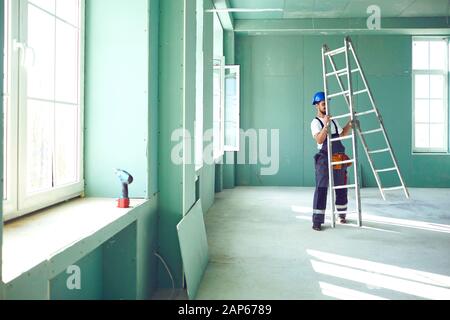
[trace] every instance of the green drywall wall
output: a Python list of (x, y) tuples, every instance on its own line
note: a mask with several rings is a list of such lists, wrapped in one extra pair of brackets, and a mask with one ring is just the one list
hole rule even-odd
[[(195, 111), (195, 63), (196, 51), (195, 38), (196, 32), (195, 9), (195, 1), (182, 0), (160, 1), (160, 15), (159, 82), (159, 181), (160, 191), (159, 250), (161, 255), (167, 262), (172, 272), (177, 289), (183, 285), (183, 277), (181, 257), (176, 226), (192, 206), (195, 200), (195, 182), (194, 161), (187, 161), (185, 156), (181, 164), (176, 163), (172, 157), (173, 150), (183, 143), (182, 149), (188, 156), (187, 147), (190, 152), (190, 156), (194, 154), (193, 134)], [(172, 287), (171, 280), (163, 266), (159, 263), (158, 274), (158, 287), (163, 288)], [(172, 141), (172, 135), (180, 130), (183, 136), (181, 140)], [(190, 133), (191, 137), (186, 137), (186, 132)]]
[[(204, 106), (203, 114), (204, 130), (210, 130), (213, 126), (213, 70), (212, 66), (213, 56), (213, 15), (209, 13), (204, 13), (204, 24), (203, 28), (204, 32), (203, 37), (204, 43), (203, 47), (204, 53), (204, 78), (203, 80), (204, 94), (203, 98)], [(200, 171), (200, 195), (204, 212), (206, 214), (213, 204), (215, 195), (215, 165), (205, 163)], [(211, 0), (204, 0), (204, 9), (208, 10), (213, 8)]]
[(78, 267), (80, 271), (80, 282), (81, 288), (70, 290), (67, 285), (68, 280), (70, 281), (73, 274), (65, 272), (50, 280), (50, 300), (99, 300), (103, 299), (103, 272), (102, 268), (103, 264), (102, 246), (86, 256), (81, 260), (73, 265)]
[(78, 267), (80, 271), (80, 279), (81, 289), (70, 290), (67, 286), (67, 282), (71, 275), (65, 272), (62, 273), (50, 281), (50, 300), (131, 300), (136, 299), (137, 280), (136, 273), (136, 256), (137, 224), (133, 223), (97, 249), (92, 252), (74, 265)]
[(135, 222), (129, 226), (103, 245), (103, 262), (102, 266), (103, 280), (103, 298), (106, 300), (135, 300), (137, 297), (137, 248), (137, 223)]
[[(223, 189), (231, 189), (235, 187), (235, 174), (236, 152), (226, 152), (224, 157), (223, 176)], [(226, 65), (235, 65), (235, 33), (231, 31), (224, 31), (224, 51), (225, 61)], [(231, 161), (231, 163), (228, 162)]]
[(150, 299), (157, 288), (157, 270), (158, 262), (154, 253), (156, 252), (158, 245), (158, 207), (159, 201), (157, 196), (148, 203), (146, 207), (142, 209), (142, 213), (140, 217), (137, 221), (137, 286), (137, 299), (142, 300)]
[(149, 134), (148, 130), (149, 98), (149, 0), (126, 1), (122, 0), (96, 0), (86, 2), (86, 51), (85, 102), (85, 175), (87, 196), (115, 197), (120, 195), (121, 187), (114, 173), (115, 168), (125, 169), (134, 176), (134, 181), (130, 188), (130, 197), (148, 197), (148, 165), (147, 154)]
[(183, 128), (191, 134), (184, 140), (185, 144), (183, 151), (185, 155), (190, 155), (190, 158), (183, 165), (183, 214), (188, 213), (194, 205), (196, 200), (195, 185), (196, 174), (195, 171), (195, 131), (194, 127), (196, 110), (196, 81), (197, 45), (196, 40), (197, 30), (196, 1), (185, 0), (184, 5), (184, 62), (183, 64), (184, 68), (183, 72), (184, 82)]
[[(315, 115), (315, 111), (311, 104), (312, 95), (323, 88), (321, 56), (321, 46), (325, 43), (334, 48), (343, 46), (343, 36), (249, 36), (239, 35), (236, 39), (236, 63), (241, 65), (241, 126), (245, 131), (251, 128), (260, 129), (280, 129), (280, 169), (278, 174), (273, 176), (260, 176), (260, 165), (237, 165), (237, 185), (298, 186), (314, 186), (314, 175), (312, 158), (316, 150), (310, 131), (310, 123)], [(450, 187), (450, 181), (450, 155), (412, 155), (411, 149), (412, 131), (411, 36), (369, 36), (361, 35), (352, 38), (383, 118), (406, 182), (411, 187)], [(373, 187), (375, 183), (363, 151), (359, 148), (362, 169), (363, 185)], [(388, 167), (388, 163), (381, 158), (378, 163), (380, 168)], [(382, 180), (389, 184), (395, 184), (395, 180), (387, 177)], [(367, 102), (360, 98), (356, 104), (362, 108)], [(361, 85), (361, 81), (357, 80), (356, 85)], [(341, 101), (341, 111), (345, 110)]]
[(160, 0), (149, 0), (150, 11), (149, 32), (149, 53), (150, 57), (149, 62), (149, 103), (149, 148), (149, 153), (147, 156), (150, 162), (149, 169), (148, 180), (149, 190), (148, 195), (153, 195), (159, 192), (158, 185), (158, 130), (159, 126), (158, 117), (158, 100), (159, 82), (158, 80), (159, 68), (159, 4)]

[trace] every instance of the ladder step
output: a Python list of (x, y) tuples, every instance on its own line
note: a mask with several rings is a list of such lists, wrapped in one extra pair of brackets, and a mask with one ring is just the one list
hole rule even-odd
[(333, 120), (344, 118), (345, 118), (349, 117), (353, 114), (350, 113), (346, 114), (330, 118)]
[(345, 215), (352, 214), (358, 214), (358, 212), (356, 211), (336, 211), (335, 213), (336, 215), (341, 214), (347, 214)]
[(356, 184), (352, 184), (354, 185), (350, 185), (336, 186), (332, 188), (335, 190), (345, 189), (356, 188)]
[(376, 133), (381, 132), (384, 130), (381, 128), (373, 130), (372, 130), (360, 133), (363, 135), (366, 135)]
[(346, 51), (346, 47), (341, 47), (343, 48), (339, 48), (331, 51), (325, 52), (325, 55), (328, 56), (332, 56), (343, 53)]
[(393, 191), (398, 190), (402, 190), (405, 188), (402, 186), (399, 187), (385, 188), (384, 187), (383, 191)]
[(342, 161), (336, 162), (332, 162), (332, 164), (333, 166), (338, 165), (346, 164), (350, 164), (355, 162), (355, 159), (353, 159), (351, 160)]
[(354, 92), (354, 95), (357, 95), (362, 94), (368, 92), (368, 91), (369, 90), (365, 89), (360, 91)]
[[(326, 74), (327, 78), (328, 77), (335, 75), (339, 76), (339, 77), (344, 75), (348, 75), (347, 69), (342, 69), (337, 71), (336, 71)], [(360, 69), (358, 68), (356, 69), (354, 69), (350, 72), (355, 73), (360, 71)]]
[(353, 138), (353, 135), (348, 135), (348, 136), (336, 138), (335, 139), (331, 139), (331, 142), (341, 141)]
[(348, 91), (349, 90), (333, 94), (328, 96), (329, 99), (340, 96), (348, 95), (351, 93)]
[(376, 113), (376, 110), (374, 109), (372, 110), (359, 113), (356, 114), (356, 116), (362, 116), (374, 113)]
[(391, 150), (388, 148), (384, 149), (383, 149), (371, 151), (367, 152), (370, 154), (375, 154), (388, 152)]
[(336, 71), (326, 74), (327, 78), (328, 77), (336, 75), (341, 76), (346, 75), (348, 74), (347, 69), (343, 69)]
[(375, 171), (379, 173), (386, 172), (395, 171), (398, 169), (395, 167), (391, 168), (378, 170)]

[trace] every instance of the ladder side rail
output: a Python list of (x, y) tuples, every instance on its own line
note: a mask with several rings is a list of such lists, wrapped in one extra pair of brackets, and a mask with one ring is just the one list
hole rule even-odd
[(403, 190), (407, 199), (410, 199), (410, 195), (405, 183), (399, 167), (398, 165), (398, 161), (393, 151), (392, 144), (386, 132), (386, 128), (385, 127), (381, 116), (378, 109), (377, 109), (373, 95), (370, 89), (369, 90), (367, 79), (364, 71), (361, 66), (360, 62), (352, 43), (349, 41), (350, 48), (353, 54), (354, 59), (357, 65), (357, 67), (360, 71), (361, 77), (367, 90), (368, 95), (374, 109), (379, 120), (383, 133), (384, 137), (389, 149), (389, 152), (396, 168), (397, 168), (397, 173), (403, 187)]
[[(331, 142), (332, 137), (331, 133), (332, 131), (330, 123), (329, 123), (327, 143), (328, 149), (328, 161), (329, 183), (330, 198), (332, 211), (332, 228), (336, 228), (336, 218), (334, 213), (336, 208), (335, 207), (335, 198), (334, 181), (332, 161), (332, 140)], [(325, 44), (322, 48), (322, 54), (323, 74), (325, 95), (326, 113), (329, 116), (328, 95), (328, 83), (326, 75), (327, 73), (326, 58), (326, 53), (328, 50), (328, 48)]]
[[(357, 153), (356, 137), (353, 128), (352, 137), (353, 154), (354, 160), (354, 177), (355, 181), (354, 182), (356, 186), (355, 190), (356, 192), (356, 210), (358, 213), (358, 226), (362, 228), (362, 214), (361, 207), (360, 190), (358, 172), (358, 165), (359, 163)], [(351, 69), (349, 53), (350, 49), (350, 43), (348, 38), (344, 39), (345, 49), (345, 57), (348, 74), (348, 89), (350, 93), (349, 96), (349, 103), (351, 116), (351, 120), (353, 124), (355, 123), (353, 105), (353, 87), (351, 73)]]

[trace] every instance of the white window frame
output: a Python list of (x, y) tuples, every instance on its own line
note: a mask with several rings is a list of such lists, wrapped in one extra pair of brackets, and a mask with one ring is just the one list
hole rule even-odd
[(197, 36), (196, 63), (196, 104), (194, 132), (195, 140), (195, 149), (194, 153), (196, 173), (203, 168), (204, 160), (204, 89), (204, 52), (203, 48), (204, 44), (203, 38), (204, 28), (204, 17), (203, 19), (204, 11), (203, 0), (196, 0)]
[[(448, 154), (449, 150), (449, 96), (448, 98), (449, 93), (448, 89), (449, 85), (449, 59), (450, 54), (449, 49), (449, 42), (447, 37), (412, 37), (412, 54), (414, 54), (414, 42), (423, 41), (444, 40), (446, 41), (447, 59), (445, 59), (447, 65), (445, 66), (444, 70), (418, 70), (414, 69), (414, 65), (412, 65), (412, 141), (412, 150), (413, 154)], [(445, 134), (444, 139), (444, 148), (424, 148), (416, 147), (416, 125), (417, 123), (415, 118), (416, 106), (416, 94), (415, 90), (416, 86), (416, 75), (443, 75), (445, 84), (444, 91), (444, 121), (444, 130)], [(434, 123), (429, 122), (430, 126)]]
[[(11, 35), (5, 39), (9, 44), (9, 52), (11, 60), (10, 67), (11, 82), (20, 84), (11, 88), (10, 97), (10, 105), (19, 108), (9, 108), (8, 121), (8, 138), (6, 142), (10, 147), (7, 156), (8, 165), (7, 172), (7, 199), (4, 203), (4, 220), (8, 221), (50, 206), (82, 195), (84, 191), (84, 165), (83, 161), (84, 139), (83, 131), (84, 125), (84, 81), (85, 15), (85, 0), (80, 0), (81, 11), (80, 22), (80, 46), (79, 101), (80, 107), (78, 162), (78, 182), (54, 188), (50, 190), (30, 195), (26, 195), (26, 172), (27, 168), (26, 157), (26, 127), (27, 123), (26, 104), (26, 90), (21, 89), (26, 87), (26, 69), (24, 65), (26, 46), (21, 39), (26, 39), (27, 20), (22, 18), (27, 16), (27, 0), (12, 0), (11, 23), (15, 24), (11, 29)], [(22, 24), (16, 20), (20, 15)], [(16, 30), (21, 30), (21, 34), (15, 34)]]
[[(240, 66), (238, 65), (226, 65), (224, 70), (231, 70), (235, 72), (236, 74), (236, 97), (237, 95), (236, 103), (237, 101), (236, 115), (235, 115), (238, 120), (238, 121), (235, 134), (236, 136), (236, 146), (231, 146), (226, 144), (226, 140), (224, 136), (224, 151), (227, 152), (239, 152), (240, 150)], [(226, 87), (224, 90), (224, 101), (226, 98)], [(224, 117), (224, 131), (225, 129), (226, 124), (225, 119), (225, 115)], [(226, 107), (226, 102), (224, 102), (224, 110)], [(225, 80), (224, 78), (224, 82), (225, 84)], [(224, 77), (226, 76), (225, 74)]]
[[(214, 67), (213, 65), (214, 70), (220, 70), (220, 99), (219, 122), (219, 127), (220, 137), (213, 136), (214, 142), (217, 138), (219, 141), (219, 150), (214, 149), (214, 160), (216, 163), (220, 162), (221, 157), (223, 157), (225, 152), (224, 150), (225, 138), (224, 122), (225, 114), (224, 110), (225, 102), (225, 57), (221, 57), (220, 59), (216, 58), (214, 60)], [(212, 107), (215, 108), (215, 106)]]

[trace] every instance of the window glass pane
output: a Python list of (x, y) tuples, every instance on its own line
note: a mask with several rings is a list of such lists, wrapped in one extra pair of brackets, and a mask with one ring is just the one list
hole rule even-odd
[(441, 99), (443, 99), (444, 95), (444, 83), (445, 79), (443, 75), (430, 75), (430, 98)]
[(3, 60), (2, 58), (4, 76), (3, 79), (3, 135), (4, 146), (3, 144), (3, 199), (6, 200), (8, 195), (8, 189), (7, 191), (8, 183), (7, 184), (8, 177), (7, 172), (8, 164), (7, 160), (8, 148), (8, 119), (8, 107), (9, 101), (8, 97), (9, 89), (9, 35), (9, 17), (10, 13), (9, 9), (10, 5), (9, 1), (5, 1), (4, 24), (4, 45)]
[[(27, 0), (31, 3), (53, 14), (55, 13), (55, 0)], [(12, 0), (15, 1), (17, 0)]]
[(56, 101), (67, 102), (78, 104), (78, 86), (79, 80), (78, 71), (79, 67), (78, 44), (78, 29), (75, 28), (61, 21), (56, 21), (56, 70), (55, 97)]
[(7, 190), (8, 185), (7, 180), (8, 182), (8, 176), (7, 172), (8, 164), (8, 156), (7, 158), (8, 150), (8, 125), (7, 127), (8, 121), (7, 122), (8, 116), (8, 99), (7, 97), (3, 97), (3, 104), (4, 126), (4, 130), (3, 135), (4, 133), (3, 160), (3, 199), (6, 200), (8, 195), (8, 188)]
[(442, 41), (431, 41), (430, 44), (430, 69), (435, 70), (445, 70), (445, 65), (447, 57), (446, 46), (446, 42), (441, 40)]
[(56, 15), (60, 18), (70, 23), (75, 26), (79, 26), (79, 0), (56, 0)]
[(444, 101), (442, 100), (430, 100), (430, 122), (435, 123), (444, 123), (446, 122), (444, 110)]
[(238, 141), (237, 136), (238, 132), (237, 128), (239, 124), (239, 118), (238, 120), (239, 110), (238, 111), (239, 106), (237, 84), (238, 83), (237, 74), (236, 70), (232, 70), (228, 68), (226, 69), (225, 84), (225, 88), (226, 92), (225, 99), (225, 145), (229, 148), (237, 150), (238, 146)]
[(415, 133), (415, 146), (418, 148), (428, 148), (429, 146), (429, 141), (430, 129), (429, 125), (425, 124), (416, 124)]
[(442, 124), (432, 124), (430, 130), (430, 147), (432, 148), (436, 148), (443, 149), (445, 146), (445, 136), (444, 125)]
[(30, 97), (52, 100), (54, 99), (54, 56), (55, 20), (53, 17), (41, 10), (29, 5), (28, 8), (28, 45), (30, 49), (26, 50), (26, 61), (28, 81), (27, 86), (29, 98)]
[(65, 184), (77, 182), (78, 177), (78, 169), (79, 135), (79, 110), (78, 106), (58, 104), (55, 107), (55, 186), (57, 187)]
[(429, 69), (429, 42), (427, 41), (414, 41), (413, 44), (413, 69), (423, 69)]
[(430, 117), (429, 100), (419, 99), (420, 100), (416, 100), (415, 107), (415, 122), (426, 123), (430, 122)]
[(33, 193), (50, 189), (52, 187), (53, 147), (53, 126), (54, 122), (53, 118), (53, 104), (35, 101), (28, 99), (27, 104), (27, 194)]
[(220, 139), (221, 135), (220, 130), (221, 130), (220, 126), (221, 112), (221, 72), (220, 68), (214, 68), (213, 87), (213, 118), (213, 141), (214, 155), (215, 157), (219, 156), (220, 150)]
[(429, 92), (429, 75), (416, 75), (415, 78), (415, 97), (418, 98), (429, 98), (430, 93)]

